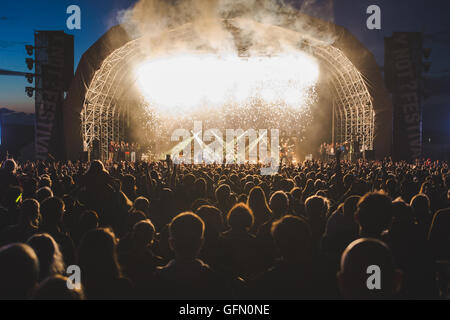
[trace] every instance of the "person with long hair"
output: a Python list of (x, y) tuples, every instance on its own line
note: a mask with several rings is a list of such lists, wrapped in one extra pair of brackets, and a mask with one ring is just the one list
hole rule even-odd
[(39, 260), (39, 281), (51, 276), (63, 274), (64, 270), (64, 264), (63, 257), (60, 250), (58, 245), (52, 237), (48, 234), (34, 234), (27, 242), (28, 245), (33, 248)]
[(78, 264), (81, 270), (81, 281), (85, 291), (87, 299), (109, 299), (130, 298), (132, 294), (132, 285), (130, 281), (123, 277), (118, 261), (117, 254), (117, 246), (114, 233), (109, 229), (100, 228), (94, 230), (88, 231), (82, 239), (78, 251)]
[(248, 207), (251, 209), (254, 215), (254, 223), (250, 231), (252, 233), (256, 233), (259, 227), (270, 219), (272, 212), (268, 205), (266, 197), (264, 192), (262, 188), (258, 186), (254, 186), (250, 191), (247, 202)]
[(113, 218), (111, 215), (110, 209), (112, 209), (115, 192), (114, 191), (114, 180), (106, 169), (101, 161), (95, 159), (91, 164), (86, 173), (80, 177), (79, 186), (80, 188), (84, 189), (85, 204), (91, 209), (97, 212), (100, 218), (100, 224), (104, 226), (112, 223)]
[(24, 244), (14, 243), (0, 248), (0, 300), (5, 299), (28, 299), (38, 284), (39, 272), (39, 263), (37, 255), (29, 245)]
[(130, 279), (133, 283), (135, 285), (137, 297), (142, 298), (146, 298), (151, 297), (152, 292), (151, 289), (154, 283), (154, 274), (156, 267), (165, 265), (166, 261), (161, 257), (154, 254), (153, 247), (155, 239), (155, 228), (151, 221), (147, 219), (134, 224), (132, 230), (126, 239), (121, 240), (118, 247), (119, 255), (119, 262), (122, 266), (124, 275)]
[(255, 274), (257, 259), (256, 252), (258, 248), (255, 236), (249, 232), (254, 224), (254, 216), (252, 211), (245, 203), (238, 203), (231, 208), (227, 215), (227, 223), (230, 229), (223, 233), (221, 236), (224, 258), (225, 256), (224, 263), (226, 271), (233, 277), (241, 277), (246, 279)]
[(65, 213), (65, 204), (59, 197), (52, 197), (43, 201), (41, 206), (42, 222), (39, 229), (39, 233), (48, 233), (58, 244), (63, 255), (64, 261), (66, 265), (72, 265), (75, 259), (75, 250), (73, 242), (70, 236), (66, 232), (63, 220), (63, 217)]

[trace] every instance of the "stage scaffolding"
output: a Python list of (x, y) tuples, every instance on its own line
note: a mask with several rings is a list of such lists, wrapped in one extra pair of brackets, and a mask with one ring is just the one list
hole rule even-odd
[(346, 56), (338, 49), (330, 45), (326, 46), (318, 45), (320, 46), (311, 46), (312, 51), (316, 57), (319, 57), (327, 66), (327, 70), (331, 73), (332, 77), (331, 83), (335, 91), (333, 112), (334, 122), (333, 131), (334, 142), (338, 143), (349, 142), (358, 138), (361, 146), (364, 150), (373, 150), (374, 136), (374, 128), (375, 118), (372, 99), (362, 75)]
[[(124, 99), (134, 80), (129, 78), (133, 62), (141, 60), (143, 56), (140, 44), (140, 39), (136, 39), (113, 51), (104, 61), (101, 66), (95, 73), (92, 81), (87, 91), (81, 115), (83, 145), (86, 150), (92, 150), (95, 140), (99, 141), (100, 151), (100, 159), (108, 159), (108, 146), (110, 141), (121, 141), (125, 139), (128, 117), (127, 112), (129, 104)], [(342, 51), (332, 45), (309, 40), (299, 42), (299, 48), (318, 58), (323, 64), (330, 75), (331, 86), (334, 90), (334, 129), (333, 136), (336, 143), (349, 142), (353, 139), (359, 139), (361, 147), (365, 150), (373, 150), (374, 136), (374, 125), (375, 119), (372, 99), (363, 76)]]
[(125, 76), (129, 74), (129, 61), (133, 61), (139, 54), (139, 50), (136, 50), (138, 44), (135, 40), (128, 43), (124, 46), (116, 50), (105, 59), (99, 70), (97, 70), (87, 92), (82, 113), (81, 111), (83, 147), (87, 150), (92, 150), (95, 140), (99, 141), (100, 151), (100, 158), (104, 160), (108, 158), (108, 148), (110, 141), (125, 141), (125, 132), (128, 121), (128, 104), (124, 96), (129, 88), (124, 82)]

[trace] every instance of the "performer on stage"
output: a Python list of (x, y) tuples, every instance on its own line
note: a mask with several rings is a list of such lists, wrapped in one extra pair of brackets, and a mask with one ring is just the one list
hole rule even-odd
[(108, 148), (108, 159), (111, 164), (114, 160), (115, 147), (114, 146), (114, 141), (110, 141)]
[(125, 142), (123, 141), (122, 140), (120, 144), (119, 155), (119, 161), (124, 161), (125, 159)]

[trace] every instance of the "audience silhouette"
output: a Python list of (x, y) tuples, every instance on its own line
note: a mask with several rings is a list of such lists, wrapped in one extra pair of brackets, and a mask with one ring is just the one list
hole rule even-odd
[[(450, 249), (450, 172), (445, 162), (416, 161), (412, 164), (385, 159), (381, 161), (341, 161), (338, 153), (335, 160), (284, 164), (271, 175), (260, 175), (261, 164), (205, 164), (201, 165), (177, 164), (170, 161), (150, 162), (110, 162), (105, 166), (101, 161), (85, 162), (17, 162), (11, 159), (2, 162), (0, 172), (0, 299), (7, 299), (185, 299), (411, 299), (448, 297)], [(81, 283), (77, 290), (67, 287), (68, 266), (79, 266)], [(377, 278), (378, 268), (382, 275), (379, 284)]]

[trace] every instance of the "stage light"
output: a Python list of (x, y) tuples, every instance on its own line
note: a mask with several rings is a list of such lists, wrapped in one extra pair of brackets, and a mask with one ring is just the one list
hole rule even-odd
[(34, 74), (28, 73), (27, 72), (26, 76), (25, 76), (28, 82), (28, 83), (32, 84), (33, 82)]
[(30, 58), (26, 58), (26, 63), (29, 70), (32, 70), (34, 66), (34, 60)]
[(26, 86), (25, 91), (28, 97), (31, 97), (29, 98), (33, 97), (33, 93), (35, 89), (32, 87), (27, 87)]
[(300, 51), (269, 57), (265, 56), (244, 58), (233, 56), (220, 56), (196, 53), (158, 58), (145, 62), (136, 69), (137, 81), (139, 88), (151, 106), (165, 113), (182, 113), (202, 110), (203, 105), (218, 107), (231, 102), (243, 105), (251, 99), (258, 98), (269, 104), (285, 104), (297, 108), (302, 108), (305, 104), (306, 92), (316, 85), (319, 75), (319, 67), (316, 59)]
[(34, 47), (31, 45), (25, 45), (26, 50), (28, 55), (30, 56), (34, 55), (33, 54)]

